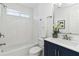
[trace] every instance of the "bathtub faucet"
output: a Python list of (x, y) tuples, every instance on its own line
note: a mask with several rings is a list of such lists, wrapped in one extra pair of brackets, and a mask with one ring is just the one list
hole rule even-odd
[(6, 45), (6, 43), (1, 43), (0, 46)]

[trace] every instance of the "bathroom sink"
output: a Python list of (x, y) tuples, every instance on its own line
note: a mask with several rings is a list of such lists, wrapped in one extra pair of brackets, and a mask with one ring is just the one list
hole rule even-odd
[(79, 42), (77, 41), (73, 41), (71, 40), (70, 42), (74, 43), (78, 45), (79, 45)]
[(79, 46), (79, 42), (78, 42), (71, 40), (67, 40), (59, 38), (55, 39), (54, 39), (57, 43), (57, 40), (60, 44), (61, 43), (65, 45), (72, 46), (74, 47)]
[(75, 47), (79, 45), (79, 43), (78, 43), (74, 41), (65, 40), (61, 40), (62, 43), (66, 45)]
[(79, 45), (79, 43), (76, 42), (71, 40), (67, 40), (59, 38), (51, 38), (51, 41), (57, 43), (61, 45), (65, 45), (74, 47)]
[(67, 43), (65, 44), (67, 44), (75, 47), (79, 45), (78, 43), (73, 41), (74, 42), (71, 41)]

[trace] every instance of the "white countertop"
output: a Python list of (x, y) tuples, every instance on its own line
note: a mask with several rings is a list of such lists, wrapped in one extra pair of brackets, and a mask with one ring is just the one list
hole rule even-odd
[(63, 47), (70, 49), (74, 51), (79, 52), (79, 43), (71, 40), (67, 40), (58, 38), (46, 38), (45, 40), (50, 42), (53, 43), (54, 43)]

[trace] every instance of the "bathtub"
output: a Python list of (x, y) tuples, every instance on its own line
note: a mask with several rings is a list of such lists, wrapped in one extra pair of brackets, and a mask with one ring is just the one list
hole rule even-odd
[(33, 43), (35, 44), (26, 44), (28, 45), (25, 44), (21, 45), (21, 44), (13, 46), (5, 47), (2, 49), (0, 49), (1, 53), (0, 52), (0, 56), (29, 56), (29, 52), (28, 52), (30, 48), (36, 45), (38, 43)]

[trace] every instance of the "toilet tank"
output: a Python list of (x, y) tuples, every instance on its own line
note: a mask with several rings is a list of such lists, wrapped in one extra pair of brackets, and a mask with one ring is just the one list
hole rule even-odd
[(38, 41), (39, 46), (43, 48), (44, 46), (44, 39), (43, 38), (39, 38)]

